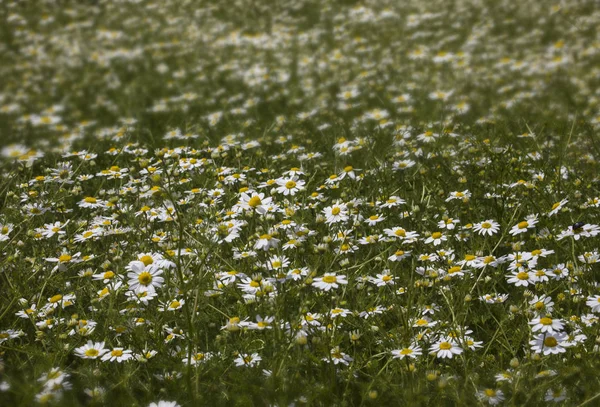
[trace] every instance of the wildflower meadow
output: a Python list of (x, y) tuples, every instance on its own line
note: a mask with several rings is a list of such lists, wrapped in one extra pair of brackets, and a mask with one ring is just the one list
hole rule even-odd
[(600, 406), (600, 4), (595, 0), (95, 0), (0, 0), (0, 406), (499, 406)]

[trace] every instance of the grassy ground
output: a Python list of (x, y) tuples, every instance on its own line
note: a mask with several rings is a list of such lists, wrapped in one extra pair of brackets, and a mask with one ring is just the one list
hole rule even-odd
[(0, 1), (0, 344), (0, 405), (320, 405), (596, 405), (600, 399), (598, 314), (600, 307), (598, 280), (600, 117), (600, 8), (595, 1), (316, 1), (4, 1)]

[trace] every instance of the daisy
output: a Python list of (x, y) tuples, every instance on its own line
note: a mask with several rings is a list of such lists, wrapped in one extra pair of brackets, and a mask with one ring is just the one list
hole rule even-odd
[(75, 349), (75, 354), (80, 357), (84, 359), (96, 359), (106, 354), (109, 350), (104, 348), (104, 342), (95, 342), (89, 341), (84, 345)]
[(380, 205), (380, 207), (385, 208), (393, 208), (406, 203), (406, 201), (396, 196), (390, 196), (384, 203)]
[(471, 193), (467, 190), (461, 192), (459, 191), (455, 191), (450, 193), (450, 196), (444, 201), (448, 202), (455, 199), (460, 199), (464, 202), (468, 202), (470, 197), (471, 197)]
[(272, 324), (275, 318), (272, 316), (262, 317), (258, 314), (256, 317), (256, 323), (251, 323), (253, 322), (248, 323), (247, 328), (253, 330), (259, 330), (272, 329)]
[(518, 287), (518, 286), (522, 286), (526, 287), (531, 284), (533, 284), (533, 273), (524, 271), (513, 271), (507, 278), (507, 282), (513, 284)]
[(415, 359), (419, 356), (422, 355), (422, 350), (419, 346), (415, 344), (411, 344), (409, 347), (401, 348), (403, 349), (392, 350), (391, 353), (392, 354), (394, 359), (403, 359), (406, 357), (410, 358)]
[(528, 217), (527, 219), (513, 226), (509, 232), (512, 236), (514, 236), (527, 232), (527, 229), (535, 228), (534, 227), (536, 223), (537, 225), (538, 221), (535, 217)]
[(550, 212), (548, 212), (547, 216), (552, 216), (556, 214), (563, 208), (566, 203), (568, 203), (568, 199), (564, 199), (560, 201), (553, 204)]
[(405, 258), (410, 257), (410, 251), (397, 250), (396, 252), (389, 257), (388, 256), (388, 260), (393, 261), (400, 261)]
[(174, 300), (166, 302), (159, 307), (159, 311), (174, 311), (182, 308), (182, 307), (185, 303), (186, 302), (182, 299), (174, 299)]
[(136, 292), (145, 291), (155, 292), (156, 288), (160, 288), (164, 282), (164, 278), (160, 276), (164, 271), (150, 265), (146, 266), (142, 261), (133, 261), (128, 265), (128, 269), (131, 270), (127, 275), (128, 279), (129, 289)]
[(270, 234), (262, 234), (256, 242), (254, 246), (255, 251), (256, 250), (262, 250), (267, 251), (271, 248), (277, 248), (279, 244), (280, 240), (275, 238)]
[(252, 355), (244, 354), (240, 354), (234, 361), (236, 366), (242, 366), (251, 367), (255, 366), (261, 362), (262, 358), (257, 354), (259, 353), (253, 353)]
[(370, 276), (369, 281), (379, 287), (389, 285), (394, 285), (394, 280), (398, 278), (391, 275), (389, 270), (385, 270), (382, 274), (378, 274), (374, 277)]
[(337, 308), (333, 308), (330, 312), (330, 315), (332, 319), (339, 317), (341, 317), (343, 318), (347, 316), (352, 314), (353, 313), (349, 310), (344, 308), (335, 307)]
[(481, 235), (486, 235), (492, 236), (492, 235), (497, 233), (499, 230), (500, 224), (495, 221), (491, 219), (487, 220), (485, 220), (485, 221), (474, 224), (473, 229), (476, 232)]
[(560, 319), (554, 319), (547, 317), (542, 318), (535, 318), (529, 322), (529, 325), (532, 325), (532, 332), (536, 332), (538, 331), (542, 333), (559, 333), (565, 327)]
[(93, 209), (97, 208), (106, 207), (106, 201), (101, 200), (94, 197), (86, 197), (78, 203), (78, 206), (84, 208), (88, 208)]
[(590, 307), (591, 307), (592, 312), (600, 312), (600, 295), (595, 295), (587, 298), (586, 305)]
[(485, 402), (493, 406), (501, 403), (505, 399), (503, 391), (499, 389), (486, 388), (477, 392), (477, 397), (480, 401)]
[(112, 351), (105, 353), (103, 357), (102, 356), (102, 361), (118, 362), (119, 363), (129, 360), (133, 358), (132, 351), (130, 350), (125, 350), (122, 348), (114, 348)]
[(160, 401), (156, 402), (153, 402), (148, 405), (148, 407), (180, 407), (180, 406), (177, 402), (173, 401)]
[(425, 241), (426, 244), (433, 243), (434, 247), (439, 245), (443, 242), (447, 240), (447, 237), (440, 232), (433, 232), (430, 237), (428, 237)]
[(281, 178), (276, 180), (278, 187), (276, 190), (277, 192), (286, 196), (291, 196), (295, 195), (299, 191), (304, 190), (305, 181), (301, 180), (294, 176), (295, 177), (289, 178)]
[(14, 226), (13, 224), (0, 224), (0, 242), (5, 241), (9, 239), (9, 235), (12, 231)]
[(566, 352), (566, 347), (569, 347), (571, 345), (568, 341), (568, 335), (564, 333), (556, 333), (552, 334), (539, 334), (534, 337), (534, 340), (530, 341), (531, 350), (536, 353), (542, 353), (545, 355), (553, 354), (557, 354)]
[[(339, 364), (350, 365), (348, 364), (354, 360), (351, 356), (350, 356), (340, 351), (339, 347), (333, 347), (330, 352), (331, 360), (335, 365)], [(329, 362), (329, 358), (326, 357), (321, 360), (323, 360)]]
[(340, 284), (345, 286), (348, 282), (345, 275), (337, 275), (334, 273), (325, 273), (324, 277), (318, 277), (314, 279), (312, 285), (324, 291), (328, 291), (332, 289), (338, 288)]
[(368, 218), (364, 221), (370, 226), (373, 226), (382, 221), (385, 220), (385, 217), (378, 215), (373, 215)]
[(430, 347), (430, 354), (434, 355), (438, 358), (447, 358), (452, 359), (454, 355), (462, 354), (463, 349), (459, 347), (453, 339), (449, 338), (442, 338), (437, 342)]
[(548, 402), (552, 402), (559, 403), (562, 401), (566, 400), (567, 396), (566, 390), (564, 387), (560, 387), (556, 389), (548, 389), (546, 393), (545, 394), (544, 400)]
[(419, 237), (419, 234), (415, 232), (406, 230), (401, 227), (394, 227), (390, 229), (384, 229), (384, 233), (389, 237), (398, 239), (409, 243)]
[(265, 197), (265, 193), (259, 193), (253, 192), (249, 194), (247, 193), (241, 193), (241, 199), (239, 204), (240, 208), (247, 210), (253, 210), (262, 215), (268, 212), (268, 207), (272, 202), (272, 197)]
[(326, 224), (330, 224), (347, 221), (348, 217), (348, 210), (346, 204), (341, 204), (339, 205), (337, 204), (332, 206), (324, 208), (322, 212), (326, 219)]

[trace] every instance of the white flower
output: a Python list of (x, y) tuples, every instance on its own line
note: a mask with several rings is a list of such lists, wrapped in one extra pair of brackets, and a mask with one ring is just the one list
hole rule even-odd
[(538, 353), (542, 353), (545, 355), (562, 353), (567, 352), (565, 348), (571, 345), (568, 341), (568, 335), (564, 333), (555, 333), (553, 334), (539, 334), (535, 336), (534, 340), (530, 341), (531, 348), (533, 352)]
[(236, 366), (243, 366), (252, 367), (258, 364), (263, 359), (257, 354), (259, 353), (253, 353), (252, 355), (244, 354), (240, 354), (234, 361)]
[(299, 191), (304, 190), (305, 181), (301, 180), (294, 176), (290, 178), (281, 178), (276, 180), (277, 185), (280, 186), (276, 190), (277, 192), (282, 194), (286, 196), (291, 196), (295, 195)]
[(132, 351), (130, 350), (125, 350), (122, 348), (114, 348), (112, 351), (105, 353), (103, 357), (102, 356), (102, 361), (108, 361), (113, 362), (115, 361), (120, 363), (129, 359), (133, 358)]
[(344, 285), (348, 283), (345, 275), (337, 275), (334, 273), (325, 273), (324, 277), (318, 277), (314, 279), (312, 285), (322, 290), (327, 291), (331, 290), (333, 288), (338, 288), (340, 284)]
[(102, 356), (110, 350), (104, 348), (104, 342), (95, 342), (89, 341), (84, 345), (74, 350), (75, 354), (80, 357), (84, 359), (96, 359)]
[(527, 229), (535, 228), (534, 227), (536, 223), (537, 225), (538, 221), (535, 217), (530, 216), (525, 220), (513, 226), (509, 232), (512, 236), (514, 236), (527, 232)]
[(130, 271), (127, 275), (129, 279), (128, 283), (130, 289), (136, 292), (145, 291), (155, 292), (156, 288), (161, 287), (165, 279), (159, 275), (163, 274), (163, 271), (151, 265), (147, 266), (141, 261), (131, 261), (127, 267)]
[(595, 295), (587, 298), (586, 305), (592, 308), (592, 312), (600, 312), (600, 295)]
[(409, 347), (401, 348), (403, 349), (392, 350), (391, 353), (392, 354), (394, 359), (403, 359), (406, 357), (410, 358), (415, 359), (419, 356), (422, 355), (422, 350), (419, 346), (415, 344), (411, 344)]
[(453, 339), (449, 338), (442, 338), (437, 342), (430, 347), (430, 354), (434, 355), (438, 358), (451, 358), (455, 355), (461, 354), (463, 351)]
[(346, 221), (348, 218), (348, 211), (346, 205), (342, 204), (338, 205), (337, 204), (332, 206), (324, 208), (322, 211), (326, 219), (326, 224), (331, 224)]
[(560, 319), (554, 319), (547, 317), (541, 318), (535, 318), (528, 323), (532, 326), (532, 332), (536, 332), (538, 331), (542, 333), (557, 333), (561, 331), (565, 327)]
[(500, 224), (495, 221), (491, 219), (481, 222), (477, 223), (473, 226), (473, 230), (481, 235), (486, 235), (492, 236), (492, 235), (497, 233), (499, 230)]

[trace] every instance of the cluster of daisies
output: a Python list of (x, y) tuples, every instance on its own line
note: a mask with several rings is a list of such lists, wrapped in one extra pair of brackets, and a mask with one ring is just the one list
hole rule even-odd
[[(224, 7), (169, 0), (102, 1), (61, 7), (49, 0), (34, 9), (6, 4), (6, 62), (0, 68), (4, 80), (0, 87), (0, 298), (0, 399), (45, 404), (118, 401), (164, 407), (188, 404), (361, 404), (352, 397), (376, 399), (387, 405), (404, 398), (439, 404), (564, 402), (585, 403), (597, 394), (570, 368), (597, 369), (600, 298), (598, 289), (600, 181), (598, 176), (600, 113), (597, 96), (599, 47), (596, 34), (600, 16), (587, 1), (548, 5), (532, 0), (499, 2), (493, 7), (483, 1), (384, 2), (367, 0), (353, 6), (302, 0), (276, 8), (240, 0)], [(577, 15), (577, 25), (564, 23)]]

